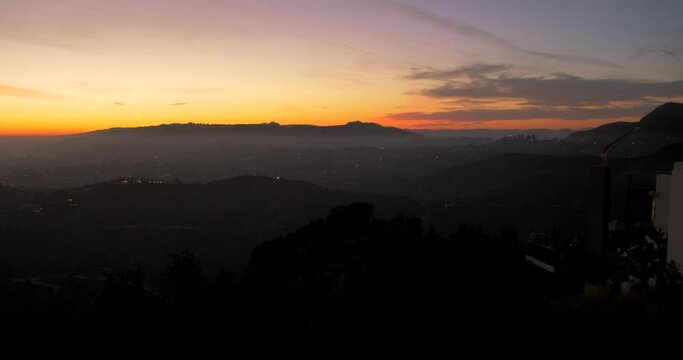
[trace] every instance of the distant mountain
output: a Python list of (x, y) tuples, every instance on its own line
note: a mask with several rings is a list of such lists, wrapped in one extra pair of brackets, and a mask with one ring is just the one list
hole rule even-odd
[(120, 264), (137, 264), (152, 270), (166, 261), (166, 252), (193, 249), (202, 259), (208, 268), (215, 269), (226, 267), (238, 268), (245, 263), (254, 246), (326, 215), (330, 208), (355, 202), (364, 202), (374, 204), (379, 215), (388, 216), (400, 211), (419, 213), (421, 209), (417, 203), (398, 196), (359, 194), (325, 188), (306, 182), (254, 176), (243, 176), (205, 184), (162, 183), (154, 180), (128, 178), (72, 189), (36, 192), (32, 195), (21, 189), (0, 188), (0, 199), (14, 202), (13, 206), (0, 206), (0, 214), (9, 220), (5, 233), (0, 227), (0, 260), (13, 264), (17, 270), (30, 271), (66, 272), (81, 269), (95, 272), (98, 267)]
[(275, 122), (260, 124), (241, 124), (229, 125), (188, 123), (184, 124), (167, 124), (155, 126), (128, 128), (114, 128), (73, 135), (73, 137), (100, 135), (144, 135), (148, 136), (155, 135), (183, 135), (207, 133), (214, 135), (259, 135), (282, 136), (311, 136), (334, 137), (377, 136), (406, 136), (413, 137), (418, 136), (416, 133), (393, 127), (385, 127), (375, 123), (369, 123), (358, 121), (353, 121), (343, 125), (326, 126), (306, 125), (281, 125)]
[(212, 160), (230, 155), (275, 148), (332, 148), (366, 146), (385, 147), (403, 147), (420, 142), (423, 137), (407, 130), (356, 121), (337, 126), (291, 125), (281, 125), (276, 123), (245, 125), (174, 124), (134, 128), (116, 128), (60, 137), (54, 141), (34, 148), (28, 155), (38, 159), (48, 159), (51, 165), (77, 165), (113, 161), (131, 161)]
[(618, 122), (607, 124), (591, 130), (576, 132), (567, 137), (565, 141), (593, 144), (596, 152), (620, 137), (633, 131), (622, 143), (615, 147), (611, 154), (619, 156), (636, 156), (650, 154), (669, 144), (683, 142), (683, 104), (670, 102), (657, 107), (638, 122)]

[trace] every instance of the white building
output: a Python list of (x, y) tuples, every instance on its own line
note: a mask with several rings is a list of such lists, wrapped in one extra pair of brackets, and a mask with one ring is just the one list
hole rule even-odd
[(672, 175), (657, 175), (657, 194), (654, 212), (654, 225), (668, 234), (668, 249), (667, 260), (675, 260), (679, 265), (683, 265), (683, 162), (678, 162), (673, 165)]

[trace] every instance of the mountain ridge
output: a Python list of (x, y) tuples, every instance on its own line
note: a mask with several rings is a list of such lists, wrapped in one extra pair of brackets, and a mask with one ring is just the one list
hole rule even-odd
[[(378, 214), (389, 216), (397, 212), (421, 213), (421, 204), (403, 196), (352, 192), (329, 188), (305, 181), (259, 176), (236, 176), (206, 183), (164, 182), (139, 178), (124, 178), (77, 187), (54, 190), (31, 191), (18, 188), (0, 189), (0, 210), (4, 207), (17, 228), (34, 228), (46, 235), (24, 238), (19, 234), (7, 238), (14, 240), (0, 242), (0, 261), (11, 258), (19, 271), (34, 272), (68, 272), (76, 268), (96, 270), (105, 264), (135, 260), (153, 267), (159, 267), (166, 251), (179, 251), (190, 248), (204, 257), (206, 267), (217, 270), (225, 266), (237, 269), (244, 265), (254, 247), (283, 233), (290, 232), (312, 220), (324, 217), (332, 207), (359, 202), (374, 204)], [(41, 213), (31, 212), (39, 208)]]
[(299, 124), (283, 125), (276, 122), (253, 124), (220, 124), (188, 123), (175, 123), (136, 127), (117, 127), (70, 135), (70, 137), (79, 137), (97, 135), (107, 135), (143, 133), (148, 134), (171, 134), (175, 135), (189, 133), (194, 134), (208, 132), (223, 134), (235, 134), (239, 135), (246, 134), (301, 136), (317, 135), (322, 136), (394, 136), (399, 135), (416, 137), (421, 135), (411, 131), (394, 127), (388, 127), (372, 122), (352, 121), (342, 125), (334, 125), (322, 126), (306, 124)]
[(640, 156), (653, 153), (668, 145), (683, 142), (683, 103), (668, 102), (658, 106), (643, 117), (637, 122), (617, 122), (606, 124), (591, 130), (576, 132), (565, 138), (566, 142), (582, 143), (587, 144), (595, 151), (601, 151), (603, 147), (627, 134), (623, 141), (617, 145), (611, 153), (618, 156)]
[(656, 107), (637, 122), (615, 122), (606, 124), (590, 130), (580, 131), (570, 134), (566, 139), (570, 141), (594, 141), (597, 139), (602, 140), (606, 137), (618, 137), (629, 131), (635, 129), (646, 132), (668, 132), (683, 133), (683, 103), (668, 102)]

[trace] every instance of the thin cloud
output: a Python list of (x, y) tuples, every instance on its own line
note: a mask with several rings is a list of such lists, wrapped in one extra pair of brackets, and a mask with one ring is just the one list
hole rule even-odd
[(529, 104), (542, 105), (605, 105), (612, 102), (635, 101), (646, 101), (651, 98), (674, 98), (683, 96), (683, 80), (664, 82), (656, 82), (636, 81), (625, 79), (588, 79), (566, 74), (554, 74), (548, 77), (512, 77), (500, 76), (496, 78), (479, 78), (463, 81), (451, 81), (437, 87), (421, 90), (420, 94), (434, 98), (463, 98), (486, 99), (496, 98), (519, 99), (526, 100)]
[[(12, 33), (12, 37), (8, 36), (4, 37), (4, 40), (21, 44), (21, 43), (30, 45), (74, 52), (81, 52), (90, 51), (85, 48), (66, 43), (66, 39), (50, 39), (48, 35), (37, 35), (21, 33), (17, 31)], [(0, 28), (0, 33), (2, 32)]]
[(652, 56), (678, 60), (679, 61), (683, 61), (683, 28), (673, 29), (670, 36), (663, 36), (659, 43), (651, 43), (636, 48), (633, 53), (632, 58), (636, 58), (646, 56)]
[(513, 65), (505, 64), (489, 64), (477, 63), (470, 65), (464, 66), (452, 69), (442, 69), (416, 70), (411, 74), (406, 77), (409, 79), (421, 79), (444, 80), (449, 80), (459, 78), (464, 76), (467, 77), (482, 77), (482, 76), (503, 71), (510, 69)]
[[(441, 85), (417, 91), (413, 93), (440, 100), (446, 108), (431, 112), (406, 112), (389, 114), (387, 117), (398, 120), (446, 121), (459, 123), (507, 120), (547, 119), (572, 120), (609, 119), (625, 118), (641, 116), (652, 108), (652, 104), (666, 99), (673, 100), (683, 97), (683, 80), (660, 82), (624, 79), (590, 79), (563, 73), (556, 73), (543, 76), (516, 76), (506, 71), (513, 65), (476, 63), (471, 65), (450, 69), (431, 69), (424, 71), (413, 70), (406, 78), (413, 79), (427, 79), (441, 81)], [(516, 105), (504, 107), (505, 102)]]
[(393, 57), (383, 55), (379, 53), (366, 50), (353, 46), (349, 45), (345, 43), (339, 43), (334, 41), (330, 41), (326, 39), (314, 37), (308, 35), (294, 34), (289, 35), (311, 42), (324, 44), (328, 46), (340, 49), (344, 49), (373, 58), (396, 64), (406, 65), (416, 67), (420, 67), (422, 68), (426, 66), (417, 63), (400, 60)]
[(566, 120), (615, 119), (642, 116), (652, 109), (651, 105), (640, 106), (621, 108), (612, 107), (598, 108), (583, 108), (579, 107), (561, 108), (554, 107), (517, 109), (478, 109), (458, 110), (434, 112), (411, 112), (390, 114), (386, 117), (397, 120), (413, 120), (436, 121), (459, 122), (478, 122), (508, 120), (555, 119)]
[(123, 106), (124, 104), (120, 102), (114, 102), (111, 104), (118, 106)]
[(523, 48), (511, 40), (479, 27), (466, 22), (443, 16), (429, 11), (423, 8), (397, 1), (391, 0), (371, 0), (376, 4), (394, 11), (434, 25), (457, 35), (475, 38), (485, 41), (491, 44), (505, 48), (512, 51), (547, 60), (551, 60), (584, 64), (603, 67), (618, 68), (622, 68), (622, 66), (605, 60), (589, 57), (566, 54), (560, 54), (534, 50)]
[(206, 94), (219, 93), (223, 93), (231, 91), (230, 89), (226, 88), (203, 87), (184, 87), (182, 88), (177, 88), (176, 90), (178, 91), (187, 93), (192, 94)]
[(179, 103), (175, 103), (169, 104), (172, 106), (180, 106), (187, 105), (187, 103), (185, 102), (177, 102)]
[(643, 56), (648, 55), (660, 56), (675, 59), (679, 61), (683, 61), (683, 45), (677, 47), (673, 46), (664, 46), (654, 47), (650, 46), (646, 47), (642, 47), (635, 50), (633, 57), (639, 57)]
[(420, 7), (392, 0), (371, 0), (376, 4), (422, 21), (431, 23), (437, 26), (459, 35), (479, 38), (504, 47), (513, 47), (514, 45), (511, 41), (486, 30), (462, 21), (439, 15)]
[(64, 100), (68, 97), (52, 93), (34, 90), (3, 85), (0, 85), (0, 96), (4, 96), (21, 97), (37, 99), (44, 100)]
[(357, 84), (368, 84), (362, 77), (357, 74), (353, 72), (341, 70), (337, 70), (325, 68), (321, 68), (311, 68), (306, 71), (304, 75), (310, 78), (323, 81), (329, 81), (346, 83)]
[(605, 60), (582, 56), (577, 55), (565, 54), (559, 54), (547, 52), (526, 49), (515, 47), (511, 50), (519, 51), (529, 55), (544, 59), (575, 63), (584, 64), (602, 67), (606, 67), (623, 69), (623, 66), (610, 62)]

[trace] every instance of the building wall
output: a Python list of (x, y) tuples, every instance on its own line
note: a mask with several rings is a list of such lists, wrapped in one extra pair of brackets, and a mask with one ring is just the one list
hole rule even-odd
[(656, 179), (656, 189), (657, 195), (655, 205), (655, 212), (654, 223), (657, 228), (664, 232), (668, 232), (669, 230), (670, 187), (672, 175), (667, 174), (659, 174)]
[(669, 197), (668, 232), (668, 260), (675, 260), (679, 265), (683, 265), (683, 162), (676, 162), (674, 166), (671, 177)]

